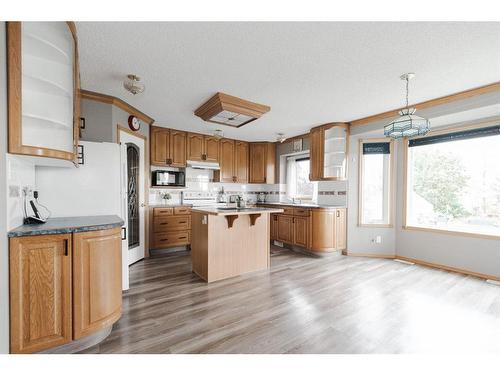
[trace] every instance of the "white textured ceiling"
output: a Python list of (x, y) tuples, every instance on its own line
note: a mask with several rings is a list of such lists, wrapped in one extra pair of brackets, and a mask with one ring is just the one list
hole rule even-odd
[[(275, 133), (282, 132), (289, 136), (300, 134), (319, 124), (335, 121), (348, 121), (399, 107), (403, 104), (404, 87), (398, 76), (405, 72), (415, 72), (417, 76), (410, 86), (410, 102), (417, 102), (500, 81), (500, 23), (282, 23), (189, 23), (155, 22), (144, 23), (118, 22), (78, 22), (82, 87), (121, 98), (154, 118), (157, 125), (198, 132), (209, 133), (216, 128), (223, 128), (225, 136), (246, 140), (275, 140)], [(193, 114), (194, 110), (217, 91), (271, 106), (271, 111), (256, 121), (237, 129), (204, 122)], [(147, 91), (135, 97), (123, 90), (122, 81), (128, 72), (142, 76)]]

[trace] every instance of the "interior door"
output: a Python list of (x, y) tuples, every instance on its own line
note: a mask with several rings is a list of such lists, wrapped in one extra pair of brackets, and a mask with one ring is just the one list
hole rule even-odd
[(144, 174), (145, 158), (145, 139), (127, 132), (120, 130), (120, 142), (122, 149), (122, 218), (124, 219), (126, 228), (126, 242), (127, 256), (122, 260), (128, 265), (132, 264), (144, 258), (145, 250), (145, 178)]

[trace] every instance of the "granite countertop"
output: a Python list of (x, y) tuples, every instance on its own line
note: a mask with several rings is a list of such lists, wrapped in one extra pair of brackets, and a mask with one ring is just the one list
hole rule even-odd
[(198, 207), (192, 209), (192, 212), (196, 212), (219, 216), (239, 215), (243, 215), (265, 213), (282, 213), (283, 211), (282, 209), (274, 208), (252, 207), (243, 208), (239, 209), (238, 208), (222, 209), (214, 207)]
[(260, 202), (256, 204), (258, 205), (256, 206), (266, 206), (270, 205), (277, 206), (285, 206), (289, 207), (306, 208), (333, 208), (331, 209), (338, 208), (346, 208), (346, 205), (329, 205), (325, 204), (303, 203), (300, 204), (296, 203), (274, 202), (266, 202), (264, 203)]
[(113, 215), (105, 215), (101, 216), (89, 216), (71, 217), (49, 218), (46, 223), (40, 224), (28, 224), (20, 226), (8, 232), (8, 237), (34, 236), (39, 235), (58, 234), (82, 232), (100, 230), (110, 229), (123, 226), (124, 222), (119, 216)]

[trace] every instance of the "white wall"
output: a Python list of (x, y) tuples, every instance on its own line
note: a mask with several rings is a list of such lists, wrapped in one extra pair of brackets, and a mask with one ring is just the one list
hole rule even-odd
[(7, 86), (6, 63), (6, 37), (5, 22), (0, 22), (0, 353), (9, 353), (9, 293), (8, 242), (6, 233), (7, 231), (7, 176), (6, 172), (7, 134)]
[(432, 232), (405, 230), (402, 229), (403, 212), (402, 208), (403, 202), (403, 147), (399, 147), (397, 162), (397, 184), (398, 188), (397, 199), (396, 253), (398, 255), (429, 262), (453, 267), (484, 274), (496, 276), (500, 276), (500, 240), (486, 239), (471, 237), (460, 235), (449, 235)]
[[(386, 228), (362, 227), (358, 226), (358, 202), (359, 140), (362, 139), (379, 138), (383, 137), (382, 130), (377, 133), (372, 133), (356, 135), (351, 136), (349, 142), (349, 154), (348, 189), (349, 193), (348, 206), (348, 253), (365, 253), (379, 255), (396, 255), (396, 241), (395, 228)], [(375, 236), (381, 236), (381, 244), (374, 243)]]

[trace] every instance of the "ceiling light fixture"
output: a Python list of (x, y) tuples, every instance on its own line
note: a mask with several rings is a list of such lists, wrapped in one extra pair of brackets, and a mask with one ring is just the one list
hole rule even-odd
[(213, 136), (218, 139), (219, 139), (223, 138), (224, 134), (222, 130), (220, 129), (215, 129), (213, 133)]
[(123, 84), (123, 86), (126, 90), (134, 95), (141, 93), (145, 90), (145, 85), (139, 81), (142, 79), (138, 76), (133, 74), (129, 74)]
[(406, 138), (425, 135), (430, 131), (430, 124), (429, 120), (415, 115), (416, 109), (409, 107), (408, 95), (409, 91), (409, 80), (415, 77), (415, 73), (407, 73), (400, 76), (400, 79), (406, 81), (406, 107), (398, 112), (400, 116), (384, 126), (384, 135), (396, 139), (406, 137)]
[(287, 139), (288, 138), (286, 138), (284, 133), (276, 133), (276, 141), (282, 143)]

